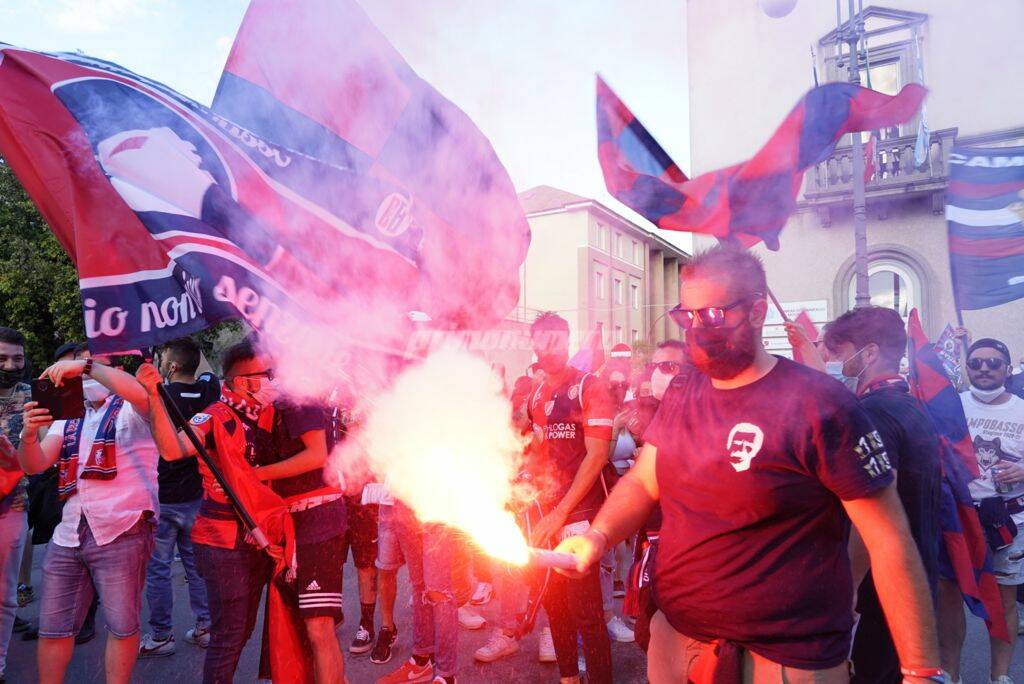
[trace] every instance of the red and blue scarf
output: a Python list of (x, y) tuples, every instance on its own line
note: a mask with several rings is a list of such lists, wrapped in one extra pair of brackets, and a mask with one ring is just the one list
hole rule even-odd
[[(124, 399), (115, 396), (109, 403), (101, 420), (80, 477), (87, 479), (110, 480), (117, 476), (116, 447), (116, 420), (124, 403)], [(66, 421), (61, 449), (58, 462), (58, 492), (60, 501), (65, 501), (77, 492), (79, 449), (84, 419), (72, 419)]]

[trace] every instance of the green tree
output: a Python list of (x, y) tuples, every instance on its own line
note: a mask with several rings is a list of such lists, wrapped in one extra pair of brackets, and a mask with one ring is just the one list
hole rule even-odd
[(57, 346), (66, 341), (85, 340), (82, 309), (76, 269), (7, 164), (0, 158), (0, 325), (19, 329), (26, 337), (28, 347), (26, 351), (35, 369), (40, 369), (48, 365)]

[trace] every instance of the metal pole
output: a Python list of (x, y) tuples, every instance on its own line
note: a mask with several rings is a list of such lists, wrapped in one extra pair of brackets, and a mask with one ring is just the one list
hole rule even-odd
[(216, 463), (209, 455), (202, 443), (192, 431), (187, 420), (173, 401), (165, 386), (161, 383), (157, 386), (159, 394), (165, 406), (173, 425), (187, 437), (197, 451), (197, 457), (203, 460), (233, 506), (258, 547), (262, 549), (269, 546), (269, 541), (265, 534), (245, 507), (243, 503), (227, 481), (224, 475)]
[[(870, 299), (868, 281), (868, 260), (864, 168), (864, 161), (861, 137), (859, 131), (852, 134), (852, 173), (853, 195), (853, 216), (855, 240), (855, 274), (856, 284), (855, 307), (870, 306)], [(849, 0), (849, 19), (845, 36), (849, 45), (848, 66), (850, 83), (860, 86), (859, 69), (859, 39), (862, 32), (860, 24), (862, 17), (855, 12), (854, 0)]]

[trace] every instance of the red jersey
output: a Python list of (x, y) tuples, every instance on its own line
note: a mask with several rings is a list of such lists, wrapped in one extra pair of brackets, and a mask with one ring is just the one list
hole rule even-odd
[[(528, 413), (534, 429), (537, 460), (541, 469), (538, 478), (542, 492), (541, 503), (550, 506), (557, 504), (567, 493), (586, 455), (585, 437), (611, 441), (614, 410), (610, 389), (606, 382), (594, 375), (567, 366), (559, 376), (548, 378), (533, 394), (528, 403)], [(566, 520), (570, 522), (593, 518), (607, 494), (600, 476)]]

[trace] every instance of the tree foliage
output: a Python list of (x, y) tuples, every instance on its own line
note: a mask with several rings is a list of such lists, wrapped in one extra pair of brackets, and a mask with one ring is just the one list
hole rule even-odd
[(15, 328), (25, 335), (27, 342), (27, 354), (36, 370), (49, 365), (56, 347), (65, 341), (85, 339), (81, 301), (75, 267), (19, 183), (9, 166), (0, 159), (0, 325)]

